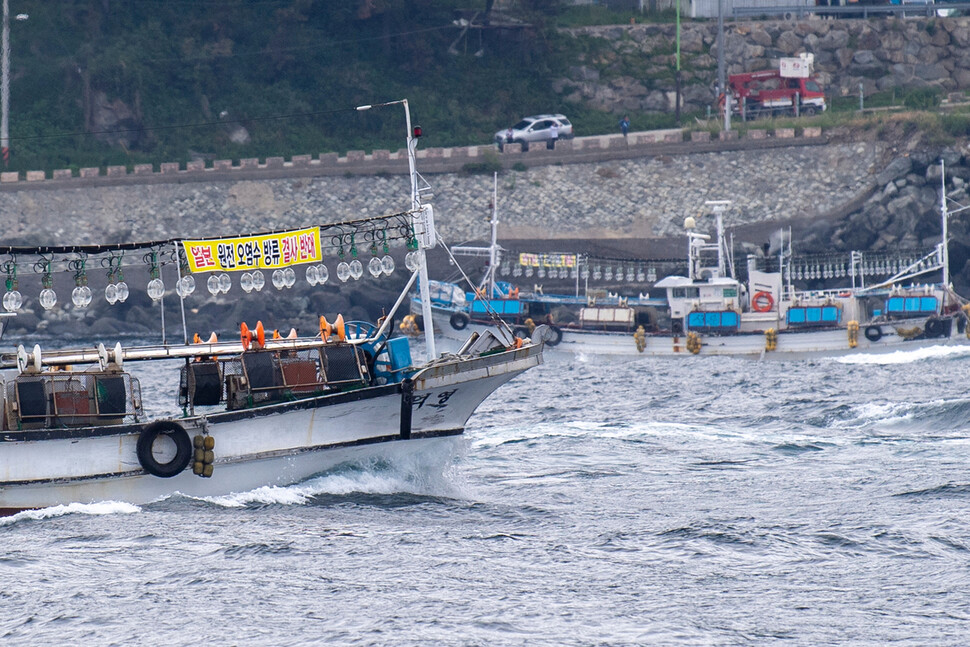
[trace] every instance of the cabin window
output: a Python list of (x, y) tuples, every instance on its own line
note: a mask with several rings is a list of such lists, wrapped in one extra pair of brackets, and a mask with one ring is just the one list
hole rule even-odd
[(700, 295), (700, 289), (696, 287), (687, 287), (685, 288), (673, 288), (671, 293), (673, 298), (688, 298), (697, 299)]

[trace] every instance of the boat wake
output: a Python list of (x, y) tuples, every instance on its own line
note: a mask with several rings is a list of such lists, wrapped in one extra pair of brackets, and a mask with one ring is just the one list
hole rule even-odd
[(455, 465), (466, 452), (466, 444), (456, 437), (433, 445), (428, 444), (409, 452), (379, 452), (364, 459), (344, 463), (302, 482), (286, 486), (265, 486), (246, 492), (200, 498), (186, 497), (222, 507), (233, 508), (272, 505), (287, 506), (312, 504), (318, 497), (344, 497), (361, 494), (372, 495), (387, 495), (404, 494), (451, 498), (460, 497), (460, 489), (454, 480)]
[(968, 427), (965, 422), (970, 414), (970, 399), (937, 399), (924, 402), (872, 403), (860, 407), (857, 418), (851, 426), (860, 427), (878, 427), (885, 430), (901, 430), (908, 433), (916, 431), (944, 433), (949, 437)]
[(833, 359), (837, 362), (847, 364), (886, 365), (905, 364), (933, 359), (956, 358), (970, 356), (970, 346), (945, 346), (941, 345), (909, 350), (901, 350), (883, 354), (870, 354), (860, 353)]
[(716, 430), (699, 425), (664, 422), (632, 423), (624, 421), (594, 421), (575, 420), (539, 424), (527, 427), (508, 427), (484, 432), (472, 441), (472, 450), (495, 448), (502, 445), (556, 438), (587, 438), (628, 440), (678, 437), (695, 438), (699, 435), (711, 435), (719, 437), (730, 435), (730, 431)]
[(86, 504), (74, 503), (33, 510), (26, 510), (8, 517), (0, 518), (0, 526), (11, 524), (26, 520), (40, 520), (59, 517), (71, 514), (80, 514), (97, 516), (115, 514), (133, 514), (141, 511), (140, 507), (129, 503), (113, 501), (107, 501)]

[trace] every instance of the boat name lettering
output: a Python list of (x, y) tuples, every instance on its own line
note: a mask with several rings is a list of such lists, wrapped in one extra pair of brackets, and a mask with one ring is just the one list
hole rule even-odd
[(261, 235), (222, 239), (183, 241), (183, 246), (191, 272), (197, 272), (266, 269), (275, 269), (297, 264), (321, 262), (322, 258), (319, 227)]
[(457, 388), (456, 390), (444, 391), (437, 395), (438, 403), (427, 403), (427, 401), (432, 394), (428, 393), (414, 397), (412, 402), (418, 409), (422, 408), (426, 403), (428, 407), (443, 408), (447, 406), (447, 403), (451, 396), (457, 392)]

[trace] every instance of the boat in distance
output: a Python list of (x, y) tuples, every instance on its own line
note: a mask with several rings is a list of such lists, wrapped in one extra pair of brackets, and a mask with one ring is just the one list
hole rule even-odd
[[(746, 282), (737, 279), (731, 249), (725, 238), (722, 216), (731, 207), (728, 201), (711, 201), (705, 204), (716, 216), (716, 239), (696, 231), (693, 217), (685, 222), (688, 238), (687, 275), (668, 275), (651, 283), (664, 296), (632, 295), (590, 290), (580, 295), (579, 280), (601, 273), (598, 266), (590, 273), (589, 260), (572, 254), (519, 254), (518, 265), (576, 278), (576, 294), (549, 294), (537, 289), (530, 292), (494, 278), (503, 251), (496, 243), (494, 216), (491, 247), (457, 248), (456, 252), (488, 254), (489, 260), (482, 282), (467, 292), (454, 282), (432, 281), (430, 287), (433, 326), (446, 338), (457, 339), (469, 332), (508, 327), (508, 334), (529, 337), (538, 323), (545, 324), (544, 339), (548, 351), (645, 357), (716, 355), (762, 358), (795, 359), (863, 353), (879, 353), (945, 344), (970, 343), (967, 324), (970, 305), (949, 286), (948, 256), (945, 241), (926, 254), (873, 260), (855, 251), (844, 260), (801, 266), (793, 264), (790, 237), (787, 247), (782, 241), (774, 269), (759, 266), (773, 259), (748, 255)], [(812, 290), (793, 286), (804, 274), (806, 279), (844, 280), (836, 287)], [(644, 279), (643, 266), (627, 263), (623, 277)], [(943, 241), (947, 239), (948, 210), (945, 197), (941, 198)], [(423, 305), (421, 295), (412, 298), (411, 312), (416, 316)], [(935, 282), (920, 282), (937, 274), (942, 277)], [(882, 274), (878, 281), (867, 283), (866, 278)]]

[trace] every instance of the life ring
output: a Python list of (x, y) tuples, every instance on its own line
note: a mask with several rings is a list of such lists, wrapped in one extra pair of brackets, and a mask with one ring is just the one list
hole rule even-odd
[[(184, 428), (176, 422), (169, 420), (155, 422), (147, 426), (140, 434), (137, 443), (137, 455), (139, 462), (144, 469), (152, 475), (164, 478), (168, 478), (178, 475), (188, 466), (193, 454), (192, 442)], [(158, 462), (153, 453), (153, 445), (159, 435), (166, 435), (176, 444), (176, 454), (170, 461), (163, 463)]]
[(944, 336), (944, 330), (945, 326), (943, 320), (936, 318), (931, 318), (926, 321), (924, 328), (925, 337), (932, 338)]
[(876, 325), (871, 325), (866, 327), (864, 334), (867, 339), (871, 342), (875, 342), (879, 341), (883, 337), (883, 333), (880, 326)]
[(764, 291), (759, 291), (754, 294), (752, 298), (752, 309), (757, 312), (770, 312), (774, 306), (774, 300), (771, 293)]
[(548, 325), (549, 333), (547, 334), (551, 337), (544, 342), (550, 346), (556, 346), (561, 342), (562, 338), (562, 333), (561, 329), (553, 325)]
[(456, 312), (451, 315), (449, 322), (452, 328), (456, 330), (464, 330), (467, 326), (470, 320), (468, 315), (463, 312)]

